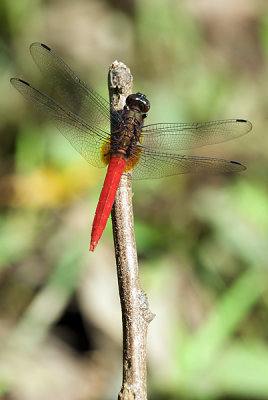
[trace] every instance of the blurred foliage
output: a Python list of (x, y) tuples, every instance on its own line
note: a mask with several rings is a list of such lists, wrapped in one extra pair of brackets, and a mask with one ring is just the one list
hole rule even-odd
[(268, 7), (266, 1), (158, 0), (62, 1), (2, 0), (0, 4), (0, 133), (0, 268), (0, 321), (0, 399), (19, 400), (75, 399), (100, 400), (116, 398), (121, 382), (121, 337), (120, 314), (110, 222), (94, 254), (88, 254), (90, 228), (105, 172), (87, 165), (44, 117), (37, 114), (11, 86), (9, 80), (13, 75), (37, 84), (41, 79), (28, 51), (28, 45), (37, 40), (52, 46), (82, 78), (107, 98), (106, 80), (108, 65), (117, 58), (131, 67), (134, 78), (134, 89), (145, 93), (152, 102), (148, 122), (189, 122), (230, 118), (246, 118), (254, 124), (253, 132), (233, 142), (201, 149), (198, 153), (243, 161), (249, 167), (245, 173), (227, 176), (182, 176), (155, 181), (133, 183), (136, 236), (142, 280), (152, 311), (157, 314), (148, 332), (149, 399), (166, 399), (268, 399), (268, 285), (267, 280), (268, 238), (267, 135)]

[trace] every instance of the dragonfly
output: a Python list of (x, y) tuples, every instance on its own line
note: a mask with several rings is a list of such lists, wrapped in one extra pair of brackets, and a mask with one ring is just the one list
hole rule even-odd
[(152, 179), (186, 173), (203, 173), (214, 171), (226, 173), (242, 171), (246, 169), (244, 165), (235, 161), (209, 157), (180, 154), (180, 151), (223, 142), (244, 135), (252, 129), (252, 125), (249, 121), (242, 119), (232, 119), (195, 123), (171, 123), (143, 124), (150, 108), (150, 103), (146, 96), (139, 92), (128, 96), (123, 111), (115, 111), (108, 101), (85, 83), (65, 62), (60, 56), (47, 45), (36, 42), (30, 45), (31, 56), (45, 78), (45, 83), (49, 85), (52, 90), (52, 94), (48, 95), (22, 79), (11, 78), (12, 85), (31, 103), (53, 121), (58, 129), (69, 141), (76, 150), (92, 165), (99, 167), (108, 167), (105, 179), (97, 207), (92, 227), (90, 247), (90, 251), (94, 251), (108, 220), (119, 184), (123, 173), (132, 170), (133, 179)]

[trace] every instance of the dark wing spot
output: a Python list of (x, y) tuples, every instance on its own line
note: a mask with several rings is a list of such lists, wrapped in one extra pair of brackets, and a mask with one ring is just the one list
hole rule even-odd
[(237, 122), (243, 122), (247, 123), (249, 121), (242, 119), (236, 119)]
[(243, 166), (244, 165), (240, 163), (232, 160), (230, 160), (230, 164), (231, 163)]
[(42, 43), (41, 44), (42, 48), (43, 47), (49, 51), (51, 51), (51, 48), (50, 48), (46, 45)]
[(29, 86), (31, 85), (27, 82), (21, 79), (19, 79), (17, 80), (23, 83), (28, 86)]
[(240, 167), (241, 169), (239, 170), (246, 170), (247, 168), (245, 165), (239, 162), (231, 160), (230, 163), (234, 164)]

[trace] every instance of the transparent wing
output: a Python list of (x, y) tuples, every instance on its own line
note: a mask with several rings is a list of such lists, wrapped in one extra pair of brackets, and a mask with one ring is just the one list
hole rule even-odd
[(210, 144), (214, 144), (230, 140), (236, 138), (245, 134), (252, 129), (252, 124), (248, 121), (240, 119), (229, 119), (227, 120), (223, 120), (199, 123), (163, 123), (148, 125), (143, 128), (142, 135), (142, 145), (154, 149), (177, 151), (192, 148), (196, 148)]
[(209, 172), (214, 173), (221, 172), (226, 173), (243, 171), (247, 168), (238, 162), (221, 159), (206, 157), (190, 156), (167, 152), (161, 152), (157, 150), (149, 149), (139, 145), (136, 151), (136, 155), (139, 159), (138, 163), (133, 169), (133, 179), (145, 179), (149, 178), (151, 179), (187, 173), (205, 173)]
[(39, 110), (51, 119), (52, 119), (56, 126), (78, 152), (91, 164), (98, 167), (104, 167), (105, 165), (101, 157), (104, 144), (109, 142), (110, 134), (102, 130), (91, 125), (75, 114), (67, 110), (48, 96), (32, 86), (28, 83), (20, 79), (12, 78), (11, 83), (21, 94)]
[(77, 115), (85, 121), (102, 129), (108, 131), (110, 130), (110, 124), (117, 124), (121, 118), (120, 114), (114, 111), (112, 116), (110, 116), (110, 104), (101, 96), (80, 79), (77, 75), (63, 60), (59, 55), (47, 46), (40, 43), (36, 42), (30, 45), (30, 52), (36, 64), (44, 76), (48, 84), (52, 90), (51, 97), (63, 106), (67, 110)]

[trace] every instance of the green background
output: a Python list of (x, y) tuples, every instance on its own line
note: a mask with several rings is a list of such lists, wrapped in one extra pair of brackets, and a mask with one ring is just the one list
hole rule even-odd
[(249, 168), (241, 174), (204, 176), (186, 175), (159, 180), (134, 182), (133, 197), (136, 238), (142, 284), (156, 317), (148, 328), (148, 397), (155, 400), (200, 399), (268, 399), (268, 282), (267, 278), (268, 234), (267, 92), (268, 86), (268, 7), (267, 1), (231, 0), (62, 1), (2, 0), (0, 6), (0, 256), (0, 398), (16, 400), (106, 400), (115, 399), (121, 384), (121, 322), (110, 220), (94, 254), (88, 252), (91, 226), (105, 172), (89, 166), (46, 119), (35, 112), (9, 83), (10, 77), (19, 77), (38, 86), (40, 75), (27, 50), (31, 42), (40, 41), (54, 48), (78, 74), (107, 99), (107, 67), (116, 59), (129, 65), (134, 77), (134, 91), (142, 91), (150, 99), (151, 107), (147, 122), (197, 122), (229, 118), (243, 118), (253, 122), (253, 131), (237, 140), (201, 149), (190, 153), (238, 160)]

